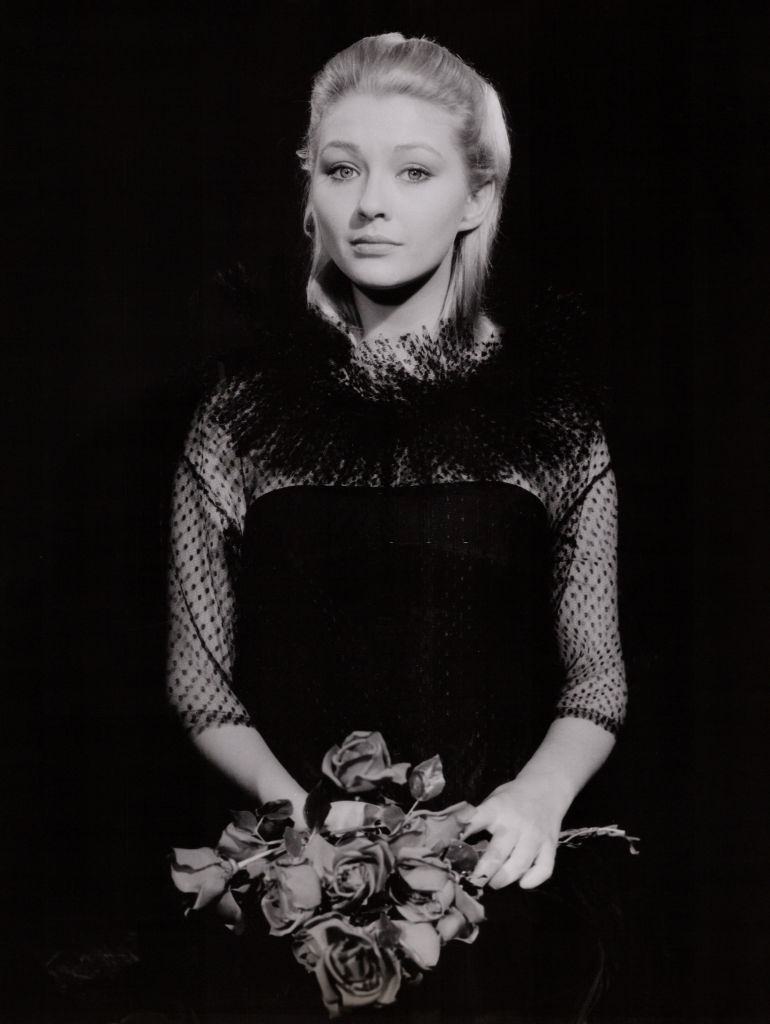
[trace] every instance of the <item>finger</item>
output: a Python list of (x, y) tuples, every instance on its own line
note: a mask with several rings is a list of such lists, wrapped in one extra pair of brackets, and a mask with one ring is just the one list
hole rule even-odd
[(544, 844), (537, 856), (533, 865), (521, 878), (519, 883), (521, 888), (528, 889), (536, 887), (551, 877), (555, 865), (556, 849), (551, 843)]
[(493, 813), (486, 800), (475, 809), (462, 830), (460, 838), (464, 839), (486, 829), (492, 824), (493, 818)]
[(490, 887), (496, 890), (517, 880), (531, 868), (539, 850), (541, 841), (535, 836), (525, 834), (517, 842), (510, 856), (497, 872), (496, 874), (490, 876)]
[(472, 884), (482, 886), (497, 873), (509, 857), (517, 839), (517, 834), (512, 831), (501, 831), (494, 835), (487, 848), (478, 863), (470, 879)]

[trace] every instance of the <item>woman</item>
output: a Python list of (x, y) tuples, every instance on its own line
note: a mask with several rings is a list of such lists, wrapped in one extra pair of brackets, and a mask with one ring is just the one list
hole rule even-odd
[[(169, 696), (198, 749), (224, 776), (258, 802), (287, 797), (300, 809), (326, 749), (354, 729), (380, 729), (395, 759), (415, 762), (439, 752), (448, 768), (445, 800), (466, 799), (477, 805), (466, 834), (487, 831), (492, 839), (474, 878), (492, 889), (540, 887), (552, 874), (561, 822), (574, 797), (609, 755), (624, 714), (625, 685), (616, 609), (616, 497), (612, 469), (594, 403), (556, 344), (535, 332), (504, 333), (483, 311), (484, 289), (510, 163), (508, 131), (497, 93), (477, 72), (436, 43), (392, 33), (363, 39), (331, 59), (314, 81), (306, 143), (299, 152), (308, 181), (305, 226), (314, 246), (307, 290), (308, 322), (282, 336), (264, 333), (251, 365), (225, 376), (198, 407), (175, 478), (170, 597)], [(465, 989), (443, 997), (449, 1009), (464, 997), (470, 1006), (515, 1010), (505, 992), (509, 958), (503, 957), (486, 976), (475, 946), (457, 966)], [(489, 952), (512, 947), (510, 929), (490, 893)], [(579, 1014), (579, 985), (566, 999)]]

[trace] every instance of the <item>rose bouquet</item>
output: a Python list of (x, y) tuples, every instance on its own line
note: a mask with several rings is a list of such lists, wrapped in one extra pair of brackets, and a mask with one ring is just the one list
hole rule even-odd
[[(295, 829), (290, 801), (269, 802), (257, 810), (237, 812), (214, 848), (174, 849), (171, 873), (175, 886), (189, 897), (188, 911), (212, 907), (231, 930), (241, 934), (250, 915), (262, 913), (273, 936), (290, 936), (297, 961), (316, 977), (330, 1018), (362, 1006), (383, 1006), (394, 1002), (403, 982), (415, 983), (438, 963), (442, 947), (451, 940), (473, 943), (483, 920), (482, 891), (469, 880), (488, 841), (481, 839), (465, 842), (461, 836), (475, 808), (465, 801), (435, 812), (419, 806), (441, 794), (445, 784), (440, 757), (434, 756), (413, 768), (407, 763), (393, 764), (380, 733), (358, 731), (328, 751), (323, 760), (321, 782), (309, 793), (304, 809), (307, 829)], [(615, 826), (562, 831), (559, 842), (571, 846), (592, 835), (620, 836), (634, 842)], [(406, 789), (412, 800), (408, 811), (393, 795)]]

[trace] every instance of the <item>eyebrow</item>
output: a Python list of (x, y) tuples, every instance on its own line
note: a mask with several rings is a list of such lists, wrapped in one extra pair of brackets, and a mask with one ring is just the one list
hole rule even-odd
[[(424, 149), (429, 151), (442, 160), (444, 159), (441, 153), (433, 147), (426, 143), (422, 142), (411, 142), (398, 145), (394, 147), (394, 151), (401, 151), (419, 148)], [(341, 140), (331, 140), (323, 147), (322, 152), (331, 147), (346, 149), (352, 152), (360, 154), (361, 152), (360, 147), (353, 143)]]

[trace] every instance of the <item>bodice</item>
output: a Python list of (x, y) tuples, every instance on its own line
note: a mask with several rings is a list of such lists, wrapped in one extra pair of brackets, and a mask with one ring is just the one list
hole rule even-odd
[(449, 783), (440, 801), (482, 798), (491, 787), (513, 776), (545, 729), (560, 678), (549, 604), (549, 549), (546, 517), (539, 499), (523, 488), (507, 484), (477, 482), (406, 487), (287, 487), (270, 492), (253, 503), (246, 518), (238, 586), (239, 619), (235, 687), (274, 752), (306, 787), (315, 783), (324, 751), (355, 729), (380, 730), (394, 759), (415, 762), (440, 753)]

